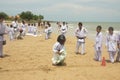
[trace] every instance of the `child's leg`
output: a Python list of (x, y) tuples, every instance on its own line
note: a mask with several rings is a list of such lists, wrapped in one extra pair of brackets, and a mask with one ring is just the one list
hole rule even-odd
[(98, 61), (101, 61), (101, 51), (97, 51), (98, 59)]
[(79, 53), (80, 42), (78, 41), (77, 40), (76, 47), (76, 53)]
[(81, 54), (83, 55), (85, 52), (85, 43), (81, 43)]
[(50, 33), (48, 33), (48, 39), (50, 39)]
[(120, 49), (119, 49), (116, 59), (116, 61), (120, 61)]
[(112, 51), (113, 61), (114, 63), (114, 58), (116, 53), (115, 50), (113, 53)]
[(95, 51), (95, 60), (98, 60), (98, 55), (96, 54), (98, 54), (96, 50)]
[(109, 51), (109, 57), (111, 62), (114, 63), (114, 55), (112, 51)]
[(48, 34), (46, 32), (45, 39), (48, 39)]
[(0, 41), (0, 57), (4, 56), (3, 55), (3, 41)]
[(26, 32), (25, 34), (25, 30), (23, 30), (22, 35), (25, 36)]

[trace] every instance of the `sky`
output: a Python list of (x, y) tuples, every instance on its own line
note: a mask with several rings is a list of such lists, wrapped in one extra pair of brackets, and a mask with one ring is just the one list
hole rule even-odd
[(45, 20), (56, 21), (74, 21), (91, 22), (120, 22), (120, 0), (0, 0), (0, 12), (5, 12), (9, 15), (13, 16), (22, 12), (23, 11), (30, 11), (35, 14), (39, 15), (39, 14), (43, 15)]

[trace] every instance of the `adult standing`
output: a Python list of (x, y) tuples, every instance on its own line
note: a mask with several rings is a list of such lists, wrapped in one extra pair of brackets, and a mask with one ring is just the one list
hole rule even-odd
[(81, 22), (79, 22), (78, 25), (78, 27), (75, 32), (75, 35), (77, 39), (76, 50), (76, 54), (80, 53), (79, 50), (80, 45), (81, 47), (81, 54), (83, 55), (85, 52), (85, 40), (87, 33), (87, 29), (84, 27), (83, 26)]
[(3, 58), (3, 48), (4, 40), (4, 36), (6, 28), (6, 27), (3, 21), (4, 20), (4, 16), (2, 15), (0, 15), (0, 58)]

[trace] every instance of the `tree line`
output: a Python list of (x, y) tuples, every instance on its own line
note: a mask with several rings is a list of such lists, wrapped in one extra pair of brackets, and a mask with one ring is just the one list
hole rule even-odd
[(24, 12), (25, 11), (21, 12), (22, 13), (15, 15), (17, 16), (10, 16), (6, 13), (4, 12), (0, 12), (0, 15), (5, 16), (3, 17), (7, 20), (13, 20), (15, 18), (26, 20), (28, 21), (33, 20), (40, 20), (44, 19), (44, 16), (42, 15), (38, 15), (34, 14), (30, 11), (26, 11)]

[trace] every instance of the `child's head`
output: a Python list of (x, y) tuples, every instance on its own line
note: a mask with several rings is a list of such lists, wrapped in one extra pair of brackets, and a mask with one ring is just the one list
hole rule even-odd
[(82, 27), (82, 22), (80, 22), (78, 24), (80, 30)]
[(30, 26), (30, 23), (27, 25)]
[(63, 26), (64, 25), (67, 23), (63, 22)]
[(7, 24), (7, 27), (9, 27), (9, 24)]
[(25, 24), (25, 22), (26, 21), (22, 20), (22, 23)]
[(112, 36), (114, 29), (113, 27), (109, 27), (108, 30), (110, 35), (111, 34)]
[(98, 26), (97, 26), (96, 30), (98, 33), (101, 32), (102, 28), (100, 25)]
[(64, 44), (66, 40), (65, 36), (63, 35), (59, 35), (57, 39), (57, 40), (61, 45), (65, 45)]
[(10, 28), (12, 28), (13, 27), (11, 23)]
[(49, 27), (51, 27), (51, 24), (48, 24)]

